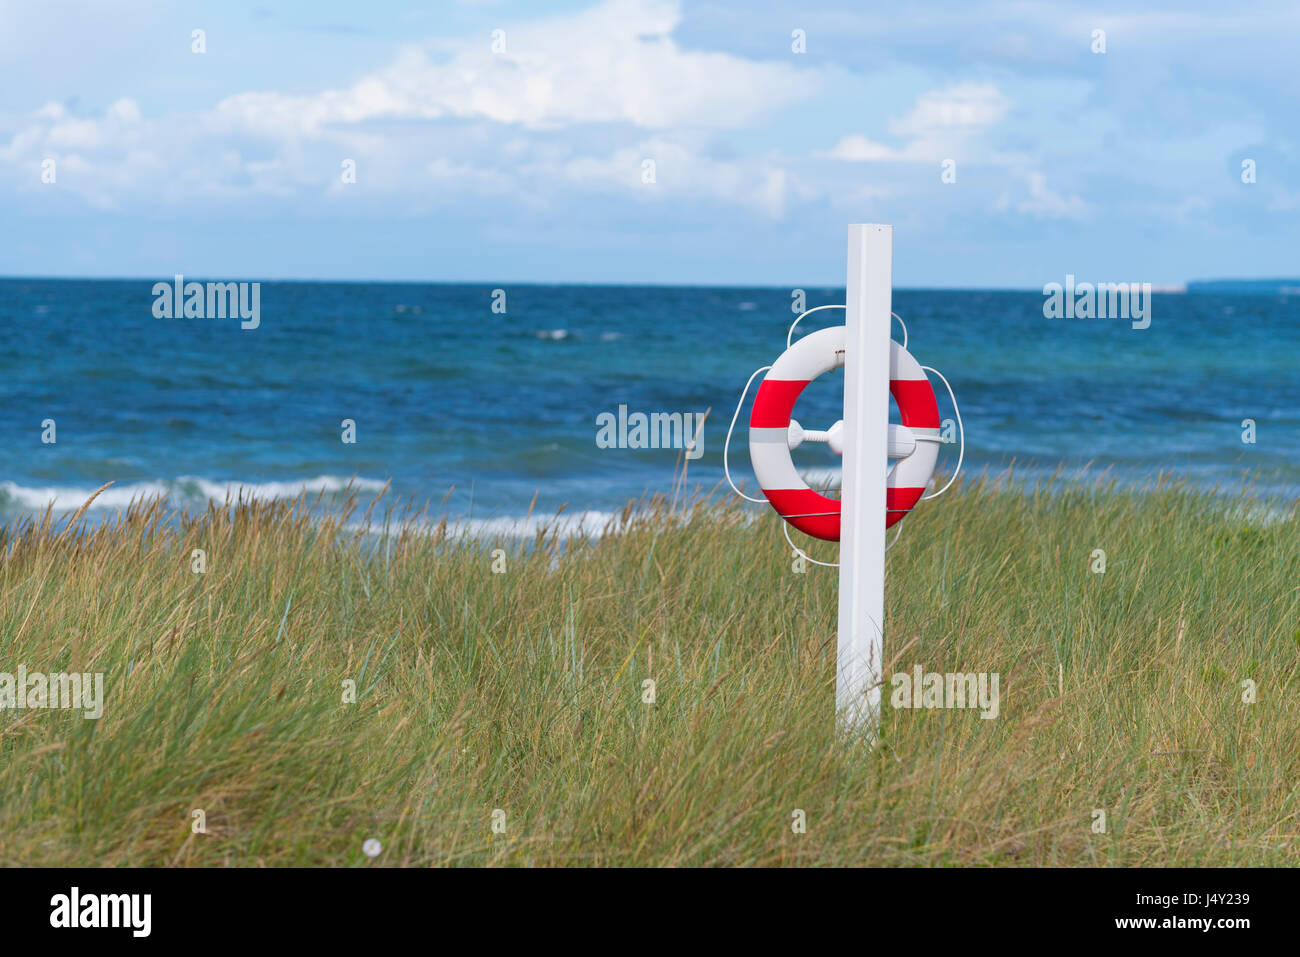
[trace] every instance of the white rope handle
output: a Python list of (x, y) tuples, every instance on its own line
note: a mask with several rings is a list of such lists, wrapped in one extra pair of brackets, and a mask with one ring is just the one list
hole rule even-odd
[(902, 528), (901, 521), (897, 526), (894, 538), (886, 548), (885, 552), (888, 552), (898, 540), (901, 534)]
[(903, 329), (903, 337), (902, 348), (907, 349), (908, 335), (906, 326), (902, 319), (895, 313), (891, 313), (891, 317), (899, 322)]
[[(805, 311), (796, 318), (789, 329), (787, 337), (787, 349), (789, 349), (792, 343), (792, 337), (794, 329), (803, 318), (811, 313), (826, 309), (846, 309), (846, 306), (841, 304), (832, 304), (815, 307)], [(891, 313), (891, 317), (897, 320), (903, 328), (903, 338), (902, 347), (906, 350), (908, 339), (908, 334), (906, 326), (902, 319), (895, 313)]]
[(781, 524), (787, 542), (793, 550), (797, 554), (808, 562), (825, 567), (839, 567), (839, 563), (830, 563), (817, 560), (808, 555), (797, 546), (793, 542), (790, 537), (788, 522), (782, 519)]
[(947, 491), (960, 473), (964, 456), (964, 429), (955, 395), (946, 377), (936, 369), (926, 366), (921, 366), (923, 371), (932, 372), (942, 380), (950, 395), (960, 432), (960, 446), (958, 462), (953, 474), (943, 488), (936, 492), (927, 495), (923, 495), (921, 500), (927, 500), (935, 498)]
[(768, 499), (751, 497), (740, 491), (730, 477), (728, 463), (728, 455), (729, 443), (740, 411), (743, 406), (749, 388), (756, 376), (772, 367), (765, 366), (756, 370), (750, 377), (743, 391), (730, 424), (724, 444), (724, 473), (728, 482), (735, 493), (749, 501), (759, 503), (766, 503)]
[(808, 310), (799, 315), (793, 322), (789, 328), (787, 336), (787, 350), (791, 347), (793, 331), (800, 321), (805, 317), (815, 312), (828, 309), (846, 309), (846, 305), (840, 304), (821, 305)]
[[(793, 551), (805, 560), (824, 567), (839, 567), (839, 563), (832, 563), (822, 562), (811, 557), (793, 543), (789, 533), (789, 524), (783, 519), (781, 523), (787, 543), (792, 547)], [(901, 534), (902, 527), (900, 523), (897, 527), (893, 540), (887, 546), (885, 550), (887, 552), (896, 544)]]

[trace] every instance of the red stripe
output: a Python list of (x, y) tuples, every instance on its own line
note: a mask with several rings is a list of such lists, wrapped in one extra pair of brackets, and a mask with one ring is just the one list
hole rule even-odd
[(902, 425), (914, 428), (940, 428), (941, 424), (933, 389), (929, 381), (924, 380), (890, 380), (890, 391), (899, 407)]
[[(810, 488), (781, 490), (763, 490), (766, 497), (781, 516), (801, 516), (785, 518), (793, 526), (811, 536), (828, 541), (840, 541), (840, 521), (841, 501), (824, 496)], [(808, 513), (832, 513), (826, 515)]]
[[(795, 403), (810, 380), (779, 380), (765, 379), (760, 383), (751, 413), (750, 427), (764, 428), (788, 426)], [(933, 389), (928, 380), (890, 380), (890, 391), (899, 407), (901, 421), (904, 426), (918, 428), (941, 428), (941, 422)]]
[(810, 380), (774, 380), (766, 378), (760, 383), (751, 412), (750, 426), (756, 428), (785, 427), (789, 425), (794, 405), (797, 399)]
[[(827, 497), (809, 488), (804, 489), (764, 490), (766, 497), (780, 515), (793, 526), (811, 536), (828, 541), (839, 541), (841, 525), (841, 501)], [(887, 488), (885, 527), (890, 528), (899, 521), (917, 504), (924, 492), (924, 488)]]
[(887, 487), (886, 492), (886, 520), (885, 527), (889, 528), (903, 518), (917, 503), (924, 492), (924, 488), (899, 488)]
[[(823, 495), (810, 488), (763, 490), (767, 498), (779, 514), (795, 528), (813, 537), (829, 541), (839, 541), (841, 529), (841, 501)], [(757, 428), (783, 428), (789, 425), (794, 405), (809, 381), (764, 379), (757, 392), (751, 413), (750, 426)], [(941, 423), (933, 388), (928, 380), (890, 380), (890, 391), (899, 407), (902, 424), (908, 427), (938, 429)], [(917, 503), (924, 493), (924, 488), (886, 488), (886, 529), (900, 521)]]

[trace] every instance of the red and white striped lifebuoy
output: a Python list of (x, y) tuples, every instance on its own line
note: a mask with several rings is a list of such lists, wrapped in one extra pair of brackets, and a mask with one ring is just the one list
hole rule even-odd
[[(774, 363), (759, 386), (750, 415), (750, 458), (761, 489), (778, 514), (793, 526), (813, 537), (833, 541), (840, 540), (841, 502), (813, 490), (797, 473), (790, 454), (792, 443), (797, 446), (799, 429), (791, 430), (792, 410), (798, 397), (813, 378), (844, 365), (846, 327), (837, 325), (811, 333), (788, 348)], [(885, 528), (901, 520), (922, 497), (936, 465), (941, 424), (933, 387), (917, 362), (903, 346), (891, 340), (889, 389), (899, 408), (902, 428), (890, 427), (889, 455), (898, 459), (889, 470), (887, 481)]]

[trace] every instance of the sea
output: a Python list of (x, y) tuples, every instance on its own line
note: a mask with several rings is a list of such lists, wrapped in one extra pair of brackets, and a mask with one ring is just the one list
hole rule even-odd
[[(139, 498), (165, 493), (176, 509), (196, 509), (234, 497), (284, 498), (354, 489), (365, 503), (387, 485), (389, 499), (430, 505), (428, 514), (470, 529), (527, 533), (548, 515), (594, 529), (631, 501), (659, 493), (674, 497), (724, 487), (723, 444), (741, 392), (754, 370), (776, 360), (798, 308), (844, 302), (844, 289), (303, 282), (261, 282), (256, 324), (236, 316), (170, 316), (159, 304), (170, 278), (124, 280), (0, 279), (0, 522), (9, 523), (51, 507), (64, 517), (110, 481), (85, 515), (94, 523)], [(894, 291), (895, 334), (923, 364), (938, 368), (952, 385), (964, 431), (963, 473), (1031, 483), (1058, 472), (1067, 480), (1111, 479), (1139, 488), (1163, 481), (1292, 500), (1300, 493), (1300, 294), (1154, 293), (1145, 329), (1126, 318), (1048, 318), (1042, 291), (900, 290)], [(634, 421), (636, 413), (704, 417), (695, 448), (638, 448), (639, 436), (615, 428), (601, 439), (601, 422)], [(796, 405), (796, 418), (808, 429), (827, 429), (840, 415), (842, 372), (814, 381)], [(795, 462), (815, 480), (834, 485), (838, 462), (826, 444), (797, 448)], [(729, 458), (732, 477), (756, 495), (746, 448), (747, 410), (740, 415)], [(844, 321), (841, 310), (823, 310), (802, 320), (795, 335)], [(940, 471), (952, 471), (961, 446), (957, 440), (942, 447)], [(947, 392), (935, 378), (942, 417), (957, 420)]]

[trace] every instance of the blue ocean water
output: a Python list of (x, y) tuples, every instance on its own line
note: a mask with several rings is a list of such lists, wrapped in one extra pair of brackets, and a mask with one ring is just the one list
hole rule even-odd
[[(56, 510), (76, 509), (93, 488), (114, 481), (95, 508), (112, 510), (138, 495), (167, 490), (176, 505), (197, 505), (237, 488), (268, 497), (340, 488), (352, 479), (367, 493), (391, 479), (395, 496), (433, 502), (433, 514), (503, 523), (525, 513), (535, 494), (539, 513), (609, 512), (647, 492), (672, 491), (680, 451), (597, 447), (597, 416), (604, 412), (704, 412), (703, 456), (689, 464), (688, 485), (722, 482), (721, 450), (736, 400), (751, 371), (779, 356), (793, 315), (789, 289), (556, 286), (505, 286), (505, 313), (495, 312), (489, 286), (291, 282), (261, 283), (259, 328), (243, 331), (238, 319), (156, 318), (152, 280), (105, 281), (0, 279), (0, 519), (9, 520), (54, 503)], [(1022, 476), (1084, 467), (1140, 484), (1163, 471), (1199, 484), (1292, 495), (1300, 491), (1300, 295), (1155, 294), (1147, 330), (1120, 319), (1046, 319), (1041, 292), (897, 290), (893, 308), (907, 323), (913, 355), (945, 373), (957, 394), (966, 429), (966, 468), (999, 471), (1013, 461)], [(810, 386), (795, 412), (805, 427), (826, 429), (837, 417), (842, 375), (835, 372)], [(796, 451), (801, 468), (829, 470), (837, 463), (825, 445)], [(731, 461), (734, 474), (751, 482), (742, 417)], [(843, 301), (843, 289), (807, 289), (807, 306)], [(800, 330), (841, 322), (837, 311), (805, 318)], [(1242, 443), (1244, 418), (1256, 422), (1256, 443)], [(355, 421), (355, 444), (341, 441), (344, 419)], [(44, 420), (55, 420), (55, 443), (42, 442)], [(941, 455), (941, 469), (955, 463), (955, 445)], [(939, 386), (941, 414), (951, 416), (949, 399)]]

